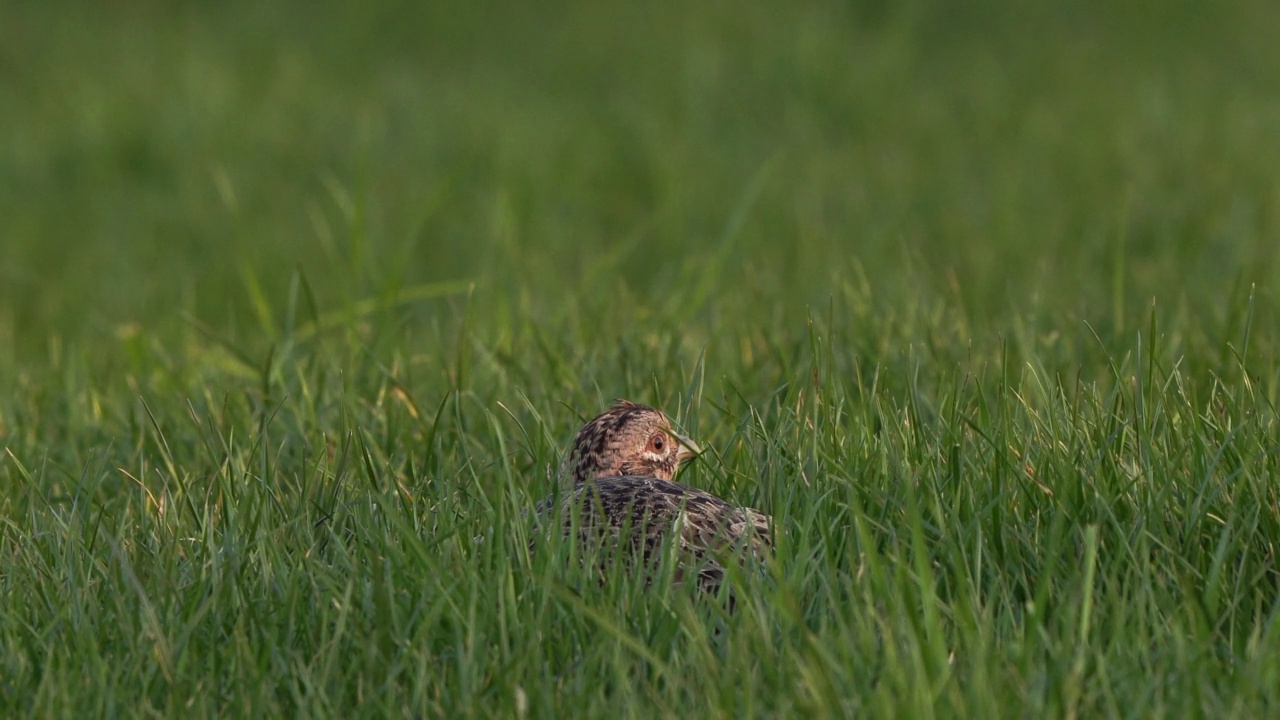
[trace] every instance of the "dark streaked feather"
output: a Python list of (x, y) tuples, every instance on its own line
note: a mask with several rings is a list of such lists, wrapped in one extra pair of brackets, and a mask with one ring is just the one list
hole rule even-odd
[[(724, 561), (752, 557), (762, 561), (772, 548), (768, 517), (752, 509), (736, 507), (707, 492), (678, 483), (653, 477), (622, 476), (598, 478), (578, 485), (561, 500), (557, 520), (567, 535), (576, 532), (580, 540), (627, 547), (647, 563), (655, 561), (660, 547), (670, 536), (677, 545), (681, 559), (677, 580), (691, 572), (697, 573), (698, 587), (714, 594), (724, 578)], [(549, 499), (539, 505), (539, 516), (549, 520), (553, 512), (553, 502)]]

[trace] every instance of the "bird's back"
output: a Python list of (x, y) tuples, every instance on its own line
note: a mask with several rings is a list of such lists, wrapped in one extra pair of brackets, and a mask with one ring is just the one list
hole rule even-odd
[[(629, 549), (647, 562), (655, 561), (662, 545), (669, 539), (677, 545), (681, 556), (677, 579), (691, 572), (696, 572), (699, 587), (714, 593), (723, 579), (725, 561), (750, 559), (763, 560), (770, 552), (772, 546), (768, 516), (749, 508), (737, 507), (712, 494), (677, 482), (646, 476), (600, 477), (580, 484), (560, 500), (557, 519), (567, 536), (576, 535), (582, 542), (596, 542)], [(552, 512), (555, 503), (545, 501), (539, 507), (539, 515), (546, 519)]]

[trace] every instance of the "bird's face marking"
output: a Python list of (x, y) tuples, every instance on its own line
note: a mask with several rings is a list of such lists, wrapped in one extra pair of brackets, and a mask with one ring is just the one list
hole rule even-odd
[(650, 476), (668, 480), (673, 478), (681, 462), (693, 456), (697, 447), (674, 433), (666, 416), (651, 407), (620, 400), (586, 424), (577, 435), (569, 459), (569, 467), (575, 484), (601, 477), (624, 476)]

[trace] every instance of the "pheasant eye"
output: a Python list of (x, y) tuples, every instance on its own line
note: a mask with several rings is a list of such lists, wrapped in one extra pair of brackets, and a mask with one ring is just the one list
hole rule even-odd
[(649, 442), (650, 449), (656, 452), (661, 452), (665, 449), (666, 440), (662, 433), (653, 435)]

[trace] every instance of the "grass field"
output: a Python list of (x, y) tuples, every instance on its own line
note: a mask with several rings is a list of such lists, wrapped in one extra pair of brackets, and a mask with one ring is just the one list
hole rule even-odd
[[(818, 717), (1266, 717), (1280, 708), (1280, 417), (1280, 50), (1275, 2), (721, 4), (503, 3), (37, 3), (0, 3), (0, 716)], [(738, 612), (728, 615), (661, 576), (653, 588), (621, 573), (602, 588), (558, 551), (528, 554), (529, 506), (554, 487), (548, 476), (579, 424), (617, 396), (659, 405), (709, 451), (680, 479), (773, 514), (780, 539), (768, 575), (737, 577)]]

